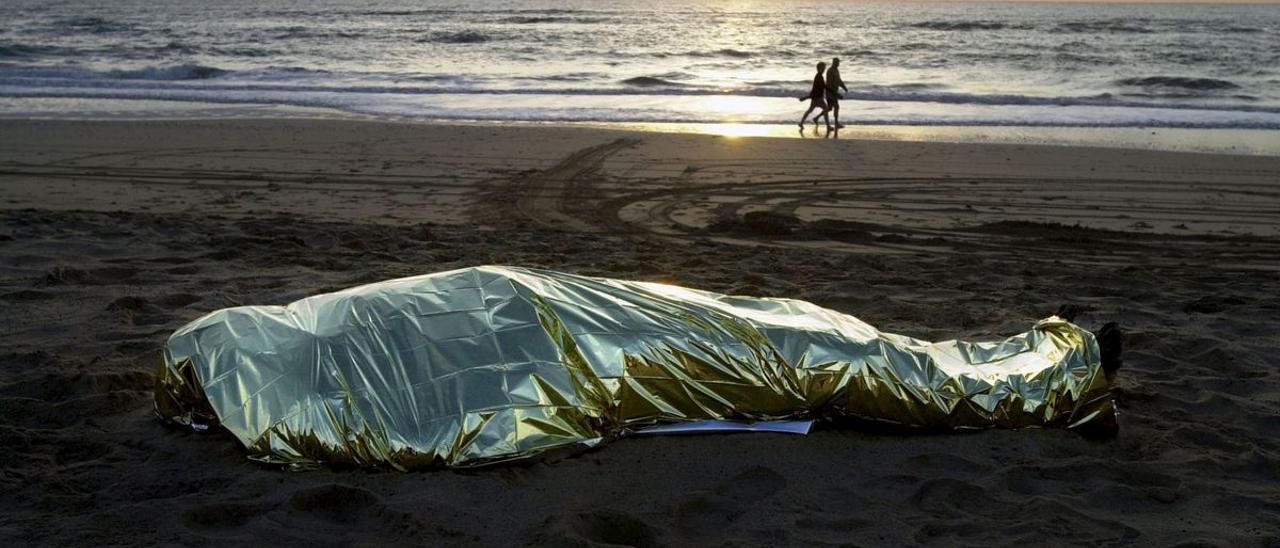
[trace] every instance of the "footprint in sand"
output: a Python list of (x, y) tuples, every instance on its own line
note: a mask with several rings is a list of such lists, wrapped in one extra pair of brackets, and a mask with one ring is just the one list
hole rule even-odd
[(58, 296), (49, 292), (34, 290), (20, 290), (0, 295), (0, 299), (11, 302), (28, 302), (49, 300)]
[(196, 295), (184, 293), (166, 295), (155, 299), (156, 304), (163, 308), (172, 310), (179, 309), (202, 300), (202, 297)]
[(298, 490), (289, 499), (290, 508), (320, 520), (337, 523), (349, 523), (359, 521), (376, 512), (383, 506), (377, 496), (366, 490), (338, 484), (330, 484), (317, 487)]
[(58, 267), (47, 272), (44, 278), (44, 284), (49, 286), (68, 285), (108, 285), (126, 282), (132, 279), (137, 273), (136, 269), (124, 267), (108, 267), (86, 270), (68, 267)]
[(188, 527), (193, 529), (214, 531), (218, 530), (242, 528), (253, 521), (259, 519), (272, 507), (268, 505), (237, 503), (221, 503), (217, 504), (204, 505), (189, 509), (183, 513), (183, 523)]
[(766, 499), (786, 488), (788, 483), (785, 477), (770, 468), (756, 466), (735, 476), (713, 490), (692, 493), (678, 498), (674, 511), (675, 520), (681, 529), (698, 534), (713, 535), (736, 520), (751, 508), (752, 504)]
[(374, 545), (397, 543), (461, 545), (474, 542), (461, 533), (428, 520), (434, 513), (413, 514), (391, 507), (377, 495), (365, 489), (339, 484), (326, 484), (297, 490), (288, 500), (269, 515), (270, 519), (283, 526), (293, 535), (301, 534), (304, 538), (328, 544), (340, 538), (345, 543), (356, 542)]
[(610, 546), (628, 546), (640, 548), (662, 545), (659, 532), (655, 528), (632, 514), (612, 509), (598, 509), (584, 512), (554, 515), (546, 519), (536, 532), (531, 540), (530, 545), (544, 547), (609, 545)]

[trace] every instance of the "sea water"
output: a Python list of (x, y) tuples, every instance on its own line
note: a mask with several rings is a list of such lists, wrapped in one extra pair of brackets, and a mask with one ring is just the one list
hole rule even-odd
[(839, 57), (848, 88), (841, 110), (842, 123), (881, 126), (909, 125), (1280, 129), (1280, 6), (1208, 4), (909, 3), (824, 0), (766, 1), (674, 0), (563, 1), (251, 0), (147, 0), (4, 0), (0, 14), (0, 114), (16, 115), (53, 105), (62, 110), (92, 111), (113, 100), (152, 101), (206, 108), (213, 104), (313, 107), (395, 118), (524, 121), (795, 124), (806, 105), (796, 99), (807, 93), (817, 62)]

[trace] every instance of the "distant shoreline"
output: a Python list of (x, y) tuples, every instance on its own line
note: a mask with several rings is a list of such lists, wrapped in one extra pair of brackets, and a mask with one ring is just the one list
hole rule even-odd
[[(0, 98), (0, 120), (120, 121), (231, 120), (344, 120), (444, 126), (507, 126), (589, 128), (646, 132), (715, 135), (734, 138), (749, 137), (827, 139), (826, 129), (807, 124), (802, 134), (795, 125), (786, 123), (702, 123), (567, 121), (509, 120), (503, 121), (421, 117), (365, 115), (327, 108), (272, 105), (229, 104), (127, 100), (91, 101), (47, 100), (48, 109), (27, 113), (5, 113), (5, 99)], [(948, 143), (980, 143), (1072, 147), (1093, 147), (1218, 154), (1280, 156), (1280, 130), (1228, 128), (1128, 127), (986, 125), (907, 125), (860, 124), (853, 118), (833, 137), (845, 140), (908, 141)]]

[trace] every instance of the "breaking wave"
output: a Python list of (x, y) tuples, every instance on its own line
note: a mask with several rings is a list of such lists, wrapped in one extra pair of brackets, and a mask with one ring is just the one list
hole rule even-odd
[(281, 50), (252, 47), (213, 47), (206, 50), (208, 54), (230, 57), (237, 57), (260, 58), (275, 56), (280, 54)]
[(184, 64), (175, 66), (163, 67), (152, 67), (130, 70), (114, 70), (103, 73), (105, 77), (110, 78), (128, 80), (151, 80), (168, 81), (191, 80), (205, 80), (219, 77), (231, 72), (226, 70), (197, 64)]
[[(634, 56), (643, 57), (650, 57), (663, 58), (672, 57), (723, 58), (744, 59), (757, 57), (757, 54), (752, 52), (729, 48), (723, 48), (714, 50), (701, 50), (679, 51), (675, 52), (669, 51), (659, 51), (643, 53)], [(767, 54), (763, 54), (760, 56), (767, 56), (790, 57), (794, 55), (791, 51), (775, 51)]]
[(311, 28), (303, 26), (289, 26), (270, 29), (273, 34), (273, 39), (290, 40), (295, 40), (321, 38), (359, 38), (365, 34), (357, 32), (328, 30)]
[(1147, 34), (1155, 32), (1148, 27), (1123, 19), (1109, 19), (1111, 20), (1077, 21), (1062, 22), (1049, 29), (1050, 32), (1065, 33), (1130, 33)]
[(646, 76), (640, 76), (626, 79), (621, 82), (631, 86), (648, 87), (671, 86), (684, 86), (687, 84), (683, 84), (658, 77)]
[(748, 58), (754, 55), (750, 52), (726, 48), (723, 49), (715, 50), (713, 55), (740, 58)]
[(418, 39), (418, 42), (446, 43), (447, 44), (468, 44), (489, 42), (493, 40), (492, 36), (480, 32), (467, 30), (468, 31), (448, 32), (434, 32), (422, 38)]
[(555, 15), (520, 15), (499, 19), (500, 22), (514, 24), (553, 24), (558, 23), (581, 24), (597, 24), (606, 22), (610, 19), (599, 17), (582, 17)]
[(74, 53), (74, 50), (63, 47), (14, 43), (0, 43), (0, 58), (16, 58), (59, 55), (65, 55)]
[(88, 16), (89, 17), (70, 17), (56, 20), (53, 22), (54, 26), (65, 29), (96, 34), (118, 32), (134, 29), (132, 25), (109, 20), (104, 18)]
[(908, 28), (944, 31), (998, 30), (1009, 28), (1030, 28), (1022, 26), (1012, 26), (1006, 23), (993, 21), (944, 21), (926, 21), (907, 25)]
[(1126, 86), (1179, 88), (1183, 89), (1209, 91), (1214, 90), (1229, 90), (1240, 89), (1240, 86), (1230, 81), (1208, 78), (1181, 77), (1171, 76), (1154, 76), (1150, 77), (1137, 77), (1118, 80), (1118, 84)]

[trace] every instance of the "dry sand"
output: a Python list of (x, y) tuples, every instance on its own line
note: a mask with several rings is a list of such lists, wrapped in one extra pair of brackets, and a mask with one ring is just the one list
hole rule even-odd
[[(0, 121), (0, 544), (414, 544), (592, 546), (611, 545), (1017, 545), (1022, 544), (1275, 546), (1280, 533), (1280, 276), (1280, 159), (1058, 147), (818, 140), (742, 139), (581, 129), (266, 120), (103, 123)], [(625, 439), (597, 451), (466, 472), (390, 473), (340, 469), (293, 473), (250, 463), (229, 435), (192, 435), (164, 428), (151, 416), (152, 375), (168, 333), (204, 313), (230, 305), (283, 303), (315, 293), (387, 278), (493, 263), (547, 267), (585, 274), (671, 282), (724, 292), (801, 298), (860, 317), (886, 330), (933, 339), (1000, 336), (1018, 332), (1066, 301), (1089, 307), (1079, 323), (1092, 328), (1113, 319), (1128, 328), (1126, 362), (1116, 389), (1122, 413), (1119, 437), (1095, 442), (1066, 431), (1000, 431), (936, 436), (822, 427), (807, 437), (763, 434)]]

